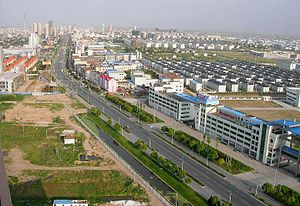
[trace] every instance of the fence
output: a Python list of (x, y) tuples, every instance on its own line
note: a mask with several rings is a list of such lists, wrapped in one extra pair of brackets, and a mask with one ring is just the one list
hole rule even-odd
[(121, 157), (113, 150), (97, 135), (76, 115), (75, 116), (75, 117), (86, 129), (102, 143), (106, 149), (118, 159), (133, 175), (134, 181), (136, 176), (149, 190), (161, 200), (164, 204), (168, 206), (172, 206), (172, 204), (167, 200), (156, 190), (142, 177)]

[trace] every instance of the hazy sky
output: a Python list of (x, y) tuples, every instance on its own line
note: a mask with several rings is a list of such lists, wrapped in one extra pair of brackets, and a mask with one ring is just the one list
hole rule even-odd
[(148, 27), (173, 28), (215, 32), (240, 32), (270, 34), (286, 34), (300, 37), (300, 0), (46, 0), (0, 0), (0, 26), (22, 26), (24, 13), (26, 13), (27, 21), (30, 26), (34, 20), (39, 20), (43, 23), (52, 18), (55, 24), (69, 24), (97, 26), (104, 24), (111, 24), (117, 26), (127, 26)]

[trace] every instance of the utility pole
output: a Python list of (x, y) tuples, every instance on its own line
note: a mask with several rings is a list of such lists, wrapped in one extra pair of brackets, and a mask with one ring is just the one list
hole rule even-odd
[(182, 160), (181, 169), (184, 170), (184, 159)]
[(276, 167), (274, 175), (273, 184), (274, 188), (276, 186), (277, 176), (277, 172), (278, 168)]
[(149, 137), (149, 148), (153, 147), (151, 145), (151, 139)]

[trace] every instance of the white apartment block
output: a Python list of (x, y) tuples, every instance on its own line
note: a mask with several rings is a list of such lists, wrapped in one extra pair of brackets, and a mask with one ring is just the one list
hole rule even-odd
[(292, 87), (286, 89), (286, 101), (290, 104), (296, 107), (300, 107), (300, 88)]

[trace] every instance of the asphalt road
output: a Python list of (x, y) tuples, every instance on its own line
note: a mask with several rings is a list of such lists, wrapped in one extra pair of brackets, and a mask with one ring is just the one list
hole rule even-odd
[[(99, 137), (114, 151), (128, 163), (130, 163), (131, 167), (136, 171), (149, 182), (151, 186), (157, 188), (157, 189), (165, 194), (172, 193), (176, 192), (167, 185), (147, 168), (143, 165), (136, 159), (126, 150), (118, 144), (108, 135), (102, 130), (98, 128), (97, 131)], [(89, 120), (91, 124), (93, 124), (96, 126), (91, 120)], [(175, 201), (174, 198), (173, 201)]]
[(154, 135), (149, 131), (143, 128), (119, 112), (112, 108), (101, 99), (101, 97), (94, 92), (86, 89), (77, 81), (66, 75), (62, 69), (65, 68), (64, 55), (65, 52), (60, 52), (59, 56), (59, 60), (55, 61), (54, 68), (57, 76), (71, 89), (87, 101), (101, 110), (105, 107), (105, 113), (116, 121), (120, 121), (122, 125), (127, 125), (132, 133), (148, 144), (151, 140), (151, 147), (157, 150), (162, 155), (176, 164), (181, 167), (182, 163), (185, 171), (199, 181), (203, 183), (222, 197), (222, 199), (229, 200), (230, 195), (233, 205), (240, 206), (244, 206), (265, 205), (253, 197), (248, 193), (232, 184), (225, 179), (216, 174), (204, 166), (183, 153)]

